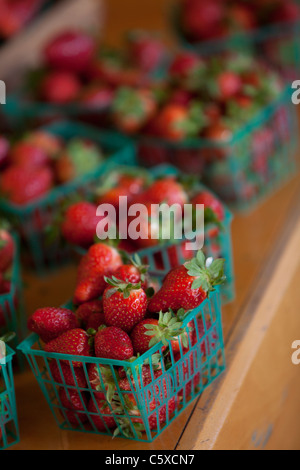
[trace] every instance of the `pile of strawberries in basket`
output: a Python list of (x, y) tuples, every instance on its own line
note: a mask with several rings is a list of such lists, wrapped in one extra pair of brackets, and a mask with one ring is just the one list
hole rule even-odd
[(15, 252), (15, 244), (13, 239), (11, 235), (7, 229), (7, 225), (0, 219), (0, 328), (5, 326), (6, 322), (3, 310), (1, 306), (1, 296), (10, 293), (11, 289), (11, 270), (14, 256)]
[(52, 188), (65, 184), (98, 168), (103, 159), (102, 151), (90, 141), (78, 138), (65, 142), (57, 136), (45, 131), (32, 131), (16, 142), (12, 144), (4, 137), (0, 137), (0, 195), (12, 203), (21, 206), (28, 204), (46, 195)]
[[(180, 176), (169, 175), (156, 178), (148, 171), (138, 168), (125, 169), (121, 168), (112, 171), (103, 177), (95, 191), (94, 201), (83, 201), (70, 204), (63, 215), (59, 231), (68, 243), (86, 249), (94, 243), (96, 231), (101, 236), (99, 225), (103, 220), (103, 229), (107, 229), (106, 221), (116, 227), (118, 248), (130, 253), (145, 249), (157, 247), (172, 241), (172, 217), (163, 221), (160, 217), (161, 204), (166, 204), (170, 206), (177, 205), (174, 214), (174, 223), (182, 225), (181, 235), (187, 227), (187, 220), (183, 221), (182, 215), (185, 204), (191, 204), (193, 208), (193, 218), (195, 223), (197, 215), (197, 205), (204, 205), (204, 224), (207, 229), (206, 236), (211, 242), (214, 257), (221, 256), (221, 249), (218, 238), (224, 229), (225, 213), (225, 208), (221, 202), (214, 194), (191, 179)], [(131, 239), (129, 227), (132, 221), (131, 217), (124, 218), (128, 215), (120, 210), (120, 198), (125, 198), (129, 214), (133, 204), (143, 204), (145, 212), (140, 215), (139, 238)], [(102, 216), (97, 215), (97, 207), (109, 203), (115, 210), (116, 218), (107, 218), (106, 214)], [(177, 251), (173, 246), (168, 248), (168, 253), (172, 267), (178, 266)], [(186, 249), (188, 241), (184, 241), (181, 248), (183, 259), (188, 259), (193, 256), (193, 252)], [(161, 267), (162, 261), (157, 253), (156, 256), (157, 270)], [(191, 220), (190, 233), (195, 229)], [(203, 228), (201, 224), (198, 235)], [(167, 231), (169, 227), (169, 236)]]
[(126, 42), (123, 50), (113, 49), (102, 45), (98, 47), (96, 38), (82, 32), (71, 30), (67, 30), (52, 38), (45, 47), (42, 54), (42, 66), (31, 71), (28, 75), (26, 88), (30, 95), (38, 101), (59, 105), (64, 105), (72, 103), (76, 103), (83, 106), (94, 107), (98, 109), (107, 108), (112, 102), (116, 87), (123, 86), (139, 86), (148, 83), (152, 72), (157, 69), (164, 60), (165, 56), (165, 47), (159, 38), (154, 37), (145, 32), (133, 31), (126, 38)]
[(179, 52), (172, 60), (164, 79), (160, 83), (154, 82), (149, 86), (139, 87), (119, 87), (115, 94), (110, 113), (111, 125), (122, 132), (133, 135), (137, 134), (153, 138), (178, 142), (200, 137), (211, 140), (223, 142), (230, 140), (234, 132), (238, 130), (266, 106), (279, 96), (284, 87), (279, 75), (262, 62), (246, 55), (227, 55), (205, 59), (191, 52)]
[(300, 18), (300, 11), (299, 6), (296, 0), (225, 0), (212, 0), (208, 2), (205, 0), (180, 0), (180, 14), (178, 15), (180, 27), (188, 39), (195, 42), (203, 40), (220, 39), (226, 39), (229, 35), (240, 32), (251, 32), (262, 26), (288, 22), (293, 22)]
[[(145, 387), (153, 382), (158, 387), (157, 379), (161, 376), (160, 392), (150, 403), (147, 413), (150, 430), (157, 429), (156, 413), (158, 411), (160, 428), (167, 421), (183, 399), (183, 390), (174, 396), (168, 395), (163, 372), (186, 356), (185, 361), (179, 366), (184, 369), (183, 374), (191, 377), (185, 387), (185, 398), (189, 397), (193, 387), (199, 385), (200, 373), (195, 374), (196, 366), (191, 349), (197, 344), (203, 357), (209, 355), (212, 345), (201, 341), (210, 325), (204, 326), (204, 318), (194, 316), (184, 329), (183, 320), (207, 298), (216, 285), (222, 284), (224, 280), (224, 260), (206, 260), (203, 252), (199, 251), (195, 259), (170, 271), (160, 286), (147, 274), (147, 267), (141, 265), (136, 256), (131, 264), (123, 264), (121, 256), (116, 249), (100, 243), (92, 246), (79, 264), (77, 283), (74, 295), (74, 309), (60, 308), (43, 308), (36, 311), (29, 320), (29, 329), (38, 334), (46, 352), (64, 354), (64, 358), (50, 359), (49, 370), (51, 378), (59, 387), (58, 395), (61, 403), (60, 413), (74, 426), (88, 422), (101, 432), (117, 428), (116, 420), (120, 414), (120, 424), (125, 434), (124, 414), (132, 417), (138, 431), (146, 430), (141, 415), (141, 404), (137, 403), (135, 393), (141, 385)], [(132, 375), (132, 363), (153, 347), (153, 355), (143, 362), (138, 384)], [(113, 368), (98, 361), (81, 361), (80, 356), (109, 359)], [(130, 427), (127, 422), (127, 431), (130, 435)], [(128, 361), (122, 364), (112, 361)], [(163, 400), (166, 405), (158, 407)], [(216, 330), (213, 338), (218, 339)]]

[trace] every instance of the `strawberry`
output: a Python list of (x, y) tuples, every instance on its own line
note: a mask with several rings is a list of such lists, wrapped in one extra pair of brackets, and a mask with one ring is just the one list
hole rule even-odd
[(300, 10), (299, 6), (296, 1), (290, 0), (284, 0), (284, 2), (281, 2), (277, 9), (276, 9), (271, 17), (271, 23), (296, 22), (300, 19)]
[(76, 31), (64, 31), (58, 35), (47, 44), (44, 50), (44, 56), (46, 64), (52, 68), (78, 73), (79, 72), (84, 72), (91, 61), (95, 50), (95, 44), (93, 39), (89, 35)]
[(198, 203), (200, 205), (204, 205), (206, 223), (218, 221), (216, 222), (223, 222), (225, 217), (224, 207), (220, 200), (214, 195), (210, 192), (206, 190), (203, 190), (192, 198), (191, 202), (195, 207)]
[(171, 104), (167, 104), (161, 109), (156, 118), (157, 133), (161, 138), (173, 141), (182, 141), (188, 138), (196, 137), (203, 127), (204, 123), (203, 117), (204, 115), (198, 104), (194, 103), (188, 107)]
[(218, 93), (218, 97), (221, 101), (225, 101), (230, 99), (237, 95), (241, 92), (242, 88), (242, 81), (238, 74), (234, 72), (225, 70), (217, 77)]
[(145, 290), (147, 289), (147, 278), (148, 266), (143, 265), (138, 255), (137, 254), (132, 257), (132, 264), (120, 266), (115, 272), (114, 275), (115, 278), (128, 284), (136, 284), (141, 283), (142, 288)]
[(115, 379), (113, 375), (109, 366), (107, 367), (97, 364), (88, 364), (88, 376), (89, 388), (95, 392), (92, 394), (96, 397), (100, 394), (96, 392), (105, 393), (107, 398), (110, 403), (111, 399), (115, 392), (116, 388)]
[(135, 355), (139, 354), (143, 354), (150, 349), (149, 345), (151, 340), (155, 337), (155, 333), (151, 336), (146, 334), (149, 330), (145, 327), (148, 325), (152, 325), (157, 328), (158, 324), (158, 320), (149, 318), (143, 320), (135, 326), (130, 335)]
[(73, 74), (68, 72), (58, 71), (54, 71), (48, 73), (45, 78), (41, 81), (40, 88), (40, 95), (42, 99), (49, 103), (59, 105), (68, 104), (76, 100), (81, 90), (81, 84), (77, 77)]
[(112, 114), (113, 120), (117, 128), (124, 133), (133, 134), (137, 132), (152, 118), (156, 111), (157, 106), (151, 91), (144, 89), (137, 90), (125, 87), (121, 87), (117, 92), (112, 107)]
[(204, 0), (194, 0), (188, 2), (182, 13), (182, 20), (184, 31), (186, 31), (191, 38), (195, 40), (210, 39), (220, 36), (222, 29), (222, 24), (225, 14), (225, 9), (224, 2), (219, 0), (212, 0), (208, 2)]
[(116, 427), (116, 423), (114, 417), (109, 415), (112, 415), (112, 411), (106, 400), (104, 393), (99, 393), (93, 396), (90, 401), (88, 405), (89, 417), (92, 422), (99, 432), (105, 432), (109, 429), (113, 429)]
[(193, 309), (199, 306), (208, 296), (215, 286), (223, 283), (225, 279), (224, 274), (224, 260), (221, 259), (213, 261), (210, 259), (206, 261), (203, 252), (199, 250), (197, 257), (179, 267), (172, 269), (167, 275), (160, 290), (151, 298), (148, 307), (149, 312), (155, 313), (171, 309), (176, 312), (182, 308), (185, 310)]
[(53, 187), (53, 176), (52, 171), (48, 168), (27, 168), (15, 166), (12, 166), (3, 172), (0, 178), (0, 192), (11, 202), (18, 205), (24, 205), (45, 195)]
[(37, 130), (29, 133), (24, 140), (25, 142), (34, 146), (42, 150), (51, 158), (55, 157), (59, 154), (63, 147), (63, 143), (61, 139), (57, 136), (45, 131), (41, 130)]
[(18, 33), (31, 19), (37, 13), (41, 6), (40, 0), (1, 0), (0, 5), (0, 37), (8, 38)]
[[(182, 87), (181, 94), (185, 91), (186, 92), (190, 92), (199, 90), (199, 80), (201, 80), (205, 71), (205, 65), (203, 61), (197, 54), (190, 52), (185, 52), (180, 53), (176, 55), (171, 64), (169, 70), (170, 77), (172, 82), (173, 82), (178, 86)], [(188, 99), (176, 104), (187, 105), (191, 99), (191, 95), (187, 94), (189, 95), (185, 95)], [(173, 97), (171, 95), (171, 102), (174, 101), (174, 94)], [(177, 92), (178, 95), (178, 89)]]
[(228, 18), (229, 28), (231, 32), (241, 32), (250, 31), (254, 30), (257, 26), (257, 21), (255, 16), (255, 12), (250, 6), (241, 4), (234, 4), (230, 6), (228, 13)]
[[(61, 335), (57, 338), (45, 344), (44, 348), (46, 352), (54, 353), (65, 354), (73, 356), (90, 356), (90, 346), (89, 335), (84, 330), (77, 328), (66, 331), (66, 332)], [(73, 367), (82, 367), (83, 363), (79, 361), (72, 361)], [(63, 362), (70, 363), (67, 360)]]
[(147, 304), (148, 302), (146, 292), (141, 288), (141, 284), (131, 284), (125, 283), (117, 279), (113, 275), (112, 280), (106, 277), (105, 279), (109, 286), (104, 292), (103, 297), (103, 306), (105, 317), (105, 323), (109, 326), (115, 326), (121, 328), (126, 332), (130, 332), (136, 324), (140, 322), (144, 317), (147, 310)]
[(130, 359), (133, 355), (133, 349), (132, 344), (130, 338), (126, 332), (115, 326), (109, 327), (104, 327), (99, 330), (95, 337), (95, 353), (96, 357), (106, 358), (111, 359), (119, 360), (121, 361)]
[(0, 272), (4, 272), (11, 266), (13, 259), (15, 248), (14, 241), (12, 237), (8, 231), (0, 228)]
[(75, 368), (71, 369), (69, 365), (64, 363), (61, 361), (51, 360), (49, 365), (53, 380), (59, 384), (63, 384), (83, 388), (87, 388), (87, 383), (85, 375), (84, 370), (80, 368)]
[(4, 167), (8, 161), (9, 152), (10, 148), (10, 144), (9, 142), (5, 137), (0, 135), (0, 169)]
[(78, 323), (75, 314), (70, 310), (63, 308), (54, 308), (49, 307), (45, 308), (39, 309), (29, 318), (29, 329), (34, 332), (38, 334), (45, 343), (49, 343), (50, 341), (54, 340), (69, 330), (75, 329), (78, 325)]
[(56, 176), (59, 182), (64, 184), (77, 178), (93, 172), (99, 168), (103, 158), (101, 150), (96, 145), (91, 142), (80, 139), (74, 139), (69, 141), (64, 152), (60, 156), (56, 163), (55, 168)]
[(49, 159), (47, 154), (44, 150), (39, 147), (25, 141), (21, 141), (13, 147), (10, 156), (11, 161), (14, 165), (23, 166), (27, 166), (32, 168), (37, 167), (43, 167), (49, 163)]
[(84, 303), (79, 306), (75, 313), (77, 319), (82, 325), (86, 326), (88, 322), (89, 318), (95, 314), (102, 314), (103, 312), (103, 307), (102, 300), (96, 300)]
[(68, 420), (70, 424), (77, 426), (81, 423), (85, 423), (88, 419), (85, 411), (88, 406), (88, 395), (85, 393), (78, 393), (78, 391), (70, 388), (71, 389), (59, 388), (59, 394), (60, 404), (65, 409), (60, 409), (61, 415)]
[(128, 36), (128, 42), (129, 56), (133, 64), (145, 73), (149, 73), (155, 71), (161, 65), (164, 60), (166, 53), (165, 47), (162, 42), (156, 37), (145, 32), (141, 31), (131, 31)]
[(100, 219), (96, 214), (97, 210), (97, 206), (88, 202), (80, 202), (70, 206), (65, 213), (64, 220), (61, 227), (62, 236), (70, 243), (85, 248), (90, 246), (93, 244), (96, 234), (97, 225)]
[(12, 284), (10, 280), (6, 279), (4, 275), (0, 271), (0, 295), (6, 294), (10, 293), (12, 286)]
[(91, 246), (87, 254), (82, 259), (78, 268), (77, 283), (74, 298), (74, 304), (80, 304), (94, 300), (101, 296), (106, 287), (104, 276), (109, 276), (113, 274), (117, 268), (123, 264), (120, 256), (117, 250), (102, 243), (99, 243)]
[(182, 207), (188, 202), (188, 197), (182, 185), (173, 177), (165, 177), (158, 180), (151, 184), (147, 190), (142, 194), (142, 200), (149, 201), (153, 204), (158, 204), (165, 203), (169, 205), (178, 204)]

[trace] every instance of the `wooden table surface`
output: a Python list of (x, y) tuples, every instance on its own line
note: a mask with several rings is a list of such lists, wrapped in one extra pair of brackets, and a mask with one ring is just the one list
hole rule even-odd
[[(233, 239), (237, 295), (235, 301), (223, 309), (223, 319), (227, 361), (227, 372), (197, 400), (192, 403), (169, 428), (151, 444), (143, 443), (73, 432), (60, 431), (57, 427), (46, 402), (31, 372), (27, 371), (15, 377), (21, 441), (14, 449), (114, 449), (159, 449), (258, 448), (267, 446), (273, 433), (271, 426), (261, 422), (263, 412), (260, 407), (260, 415), (255, 417), (259, 428), (253, 431), (249, 411), (251, 400), (247, 391), (251, 389), (251, 369), (258, 360), (258, 366), (252, 371), (253, 377), (257, 377), (257, 368), (260, 368), (261, 382), (268, 373), (268, 348), (274, 348), (274, 335), (277, 339), (284, 324), (277, 320), (275, 333), (268, 338), (265, 333), (275, 318), (282, 319), (287, 308), (285, 304), (295, 290), (290, 286), (295, 286), (300, 267), (299, 251), (300, 235), (300, 175), (295, 175), (293, 179), (273, 196), (260, 205), (258, 209), (246, 216), (236, 215), (233, 224)], [(168, 1), (158, 0), (107, 0), (108, 12), (105, 36), (110, 42), (120, 42), (121, 32), (131, 27), (143, 27), (155, 30), (166, 29), (164, 16)], [(73, 294), (76, 270), (75, 266), (70, 266), (57, 273), (42, 279), (24, 272), (27, 315), (31, 314), (36, 308), (47, 305), (60, 305)], [(289, 414), (281, 418), (282, 429), (286, 429), (284, 447), (300, 448), (300, 433), (298, 428), (294, 428), (293, 440), (288, 438), (288, 427), (300, 405), (296, 390), (291, 387), (290, 404)], [(277, 278), (279, 269), (287, 268), (287, 262), (292, 267), (282, 286)], [(296, 315), (291, 316), (294, 310), (290, 308), (289, 327), (297, 334), (296, 329), (300, 322), (295, 322)], [(295, 366), (291, 369), (289, 364), (289, 380), (299, 385), (295, 378)], [(293, 306), (300, 307), (299, 288)], [(268, 407), (268, 383), (264, 395), (266, 402), (261, 404)], [(272, 445), (278, 446), (282, 439), (279, 432), (278, 439), (274, 438)], [(260, 351), (261, 356), (257, 355), (259, 347), (266, 348), (266, 352)], [(280, 415), (281, 408), (277, 403), (276, 413)], [(239, 357), (247, 358), (244, 363), (238, 361)], [(269, 317), (264, 317), (264, 311), (269, 311)], [(278, 385), (274, 377), (274, 387)]]

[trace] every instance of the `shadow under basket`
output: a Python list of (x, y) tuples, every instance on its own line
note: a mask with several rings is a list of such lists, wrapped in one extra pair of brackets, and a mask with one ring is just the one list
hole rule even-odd
[[(222, 327), (220, 295), (218, 289), (197, 308), (187, 315), (184, 322), (188, 344), (184, 346), (181, 338), (175, 345), (169, 342), (167, 349), (161, 342), (133, 361), (119, 361), (90, 357), (74, 356), (45, 352), (36, 334), (31, 335), (18, 347), (26, 356), (58, 425), (61, 429), (128, 438), (136, 441), (151, 442), (163, 432), (176, 417), (218, 377), (225, 368), (225, 359)], [(104, 395), (100, 392), (105, 389), (109, 382), (113, 386), (114, 394), (109, 403), (104, 401)], [(77, 402), (77, 410), (67, 405), (75, 395)]]
[(62, 204), (70, 198), (80, 195), (87, 197), (91, 193), (93, 185), (104, 172), (118, 164), (129, 165), (135, 164), (135, 149), (126, 139), (117, 137), (109, 132), (102, 132), (91, 127), (65, 121), (67, 122), (58, 122), (41, 129), (66, 140), (74, 138), (88, 139), (97, 144), (104, 150), (106, 157), (96, 170), (67, 184), (53, 188), (46, 196), (24, 206), (18, 206), (4, 200), (0, 200), (0, 210), (14, 225), (21, 237), (22, 243), (22, 254), (24, 247), (25, 254), (24, 258), (30, 266), (40, 273), (56, 268), (70, 261), (72, 257), (69, 248), (62, 245), (59, 239), (49, 244), (45, 229), (54, 221), (60, 210)]
[(6, 346), (6, 356), (0, 359), (0, 451), (14, 445), (19, 442), (19, 432), (17, 414), (14, 383), (12, 361), (14, 354), (13, 350)]

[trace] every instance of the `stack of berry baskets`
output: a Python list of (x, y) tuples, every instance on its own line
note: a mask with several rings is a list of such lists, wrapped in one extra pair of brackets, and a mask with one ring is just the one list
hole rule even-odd
[[(204, 205), (204, 230), (202, 224), (193, 229), (193, 233), (186, 233), (184, 217), (181, 218), (182, 232), (177, 239), (171, 232), (171, 219), (160, 223), (170, 224), (170, 235), (166, 234), (164, 238), (137, 240), (131, 240), (129, 232), (121, 240), (118, 233), (115, 241), (110, 238), (109, 243), (114, 244), (127, 256), (136, 253), (144, 265), (148, 266), (151, 272), (158, 272), (162, 277), (171, 269), (190, 259), (200, 247), (199, 242), (204, 242), (203, 249), (206, 256), (215, 258), (221, 257), (227, 260), (225, 269), (226, 281), (221, 289), (223, 303), (227, 303), (233, 300), (235, 296), (235, 286), (231, 232), (232, 214), (224, 204), (209, 190), (196, 179), (180, 173), (176, 168), (169, 165), (162, 165), (150, 170), (134, 167), (118, 166), (104, 174), (96, 185), (93, 202), (80, 201), (70, 205), (63, 214), (63, 223), (58, 227), (64, 242), (71, 244), (76, 254), (82, 256), (86, 254), (88, 248), (96, 241), (95, 233), (101, 238), (101, 232), (97, 227), (102, 218), (96, 215), (97, 208), (104, 204), (109, 204), (114, 207), (119, 215), (119, 209), (120, 197), (127, 197), (128, 210), (133, 203), (143, 203), (150, 212), (152, 204), (166, 203), (171, 206), (176, 201), (181, 205), (189, 203), (195, 208), (197, 204)], [(156, 221), (151, 212), (152, 217), (146, 219), (141, 231), (147, 227), (149, 231), (156, 226)], [(188, 248), (186, 243), (194, 243), (198, 241), (197, 249)], [(120, 232), (121, 220), (116, 222)], [(125, 226), (129, 227), (130, 216)]]
[[(217, 285), (223, 281), (223, 259), (207, 263), (202, 252), (198, 252), (197, 257), (187, 266), (177, 268), (176, 280), (173, 275), (162, 281), (162, 288), (157, 287), (157, 279), (147, 278), (148, 286), (154, 282), (156, 293), (147, 294), (140, 284), (127, 284), (119, 278), (127, 279), (126, 267), (131, 278), (135, 266), (122, 266), (115, 272), (117, 277), (105, 278), (107, 282), (102, 299), (82, 304), (76, 311), (72, 303), (62, 309), (40, 309), (33, 314), (30, 320), (30, 327), (33, 332), (19, 347), (26, 356), (56, 420), (61, 429), (116, 436), (150, 443), (197, 397), (225, 370), (225, 364), (220, 295)], [(198, 276), (204, 269), (212, 284), (203, 285)], [(161, 302), (165, 303), (165, 312), (159, 313)], [(81, 319), (82, 329), (76, 328), (76, 320)], [(97, 244), (98, 253), (108, 249)], [(131, 302), (139, 305), (138, 309), (130, 309)], [(174, 282), (177, 286), (178, 298), (174, 294)], [(209, 298), (206, 292), (212, 288)], [(192, 308), (190, 293), (194, 299)], [(96, 330), (89, 327), (94, 323)], [(183, 303), (186, 308), (178, 308)], [(116, 316), (116, 308), (121, 310)], [(50, 322), (55, 318), (55, 326)]]
[(3, 343), (1, 343), (0, 348), (0, 451), (14, 445), (19, 442), (19, 433), (17, 413), (15, 394), (12, 361), (14, 354), (13, 350), (8, 347), (10, 346), (3, 347)]
[(24, 338), (26, 331), (26, 324), (24, 312), (21, 275), (20, 270), (19, 247), (19, 238), (17, 234), (13, 234), (2, 228), (0, 231), (0, 292), (0, 337), (9, 331), (16, 332), (16, 337), (12, 346), (16, 347), (19, 341)]
[(229, 0), (225, 3), (214, 0), (209, 4), (205, 5), (199, 0), (193, 0), (189, 2), (182, 0), (178, 0), (178, 4), (172, 13), (172, 23), (182, 45), (186, 48), (196, 52), (202, 56), (210, 56), (235, 50), (251, 53), (266, 60), (275, 67), (289, 80), (297, 79), (300, 66), (300, 47), (299, 43), (300, 29), (300, 9), (298, 0), (279, 0), (275, 2), (261, 2), (257, 0), (242, 3), (237, 0)]
[(58, 266), (70, 259), (68, 247), (63, 247), (57, 242), (56, 234), (49, 235), (47, 228), (57, 216), (62, 205), (68, 200), (83, 195), (88, 196), (95, 181), (110, 167), (117, 164), (133, 164), (135, 160), (135, 150), (132, 144), (122, 138), (118, 138), (107, 132), (101, 132), (91, 127), (70, 122), (57, 122), (48, 126), (32, 132), (27, 135), (7, 152), (7, 160), (1, 173), (0, 186), (0, 191), (3, 197), (0, 202), (0, 210), (19, 232), (28, 262), (36, 270), (41, 273)]

